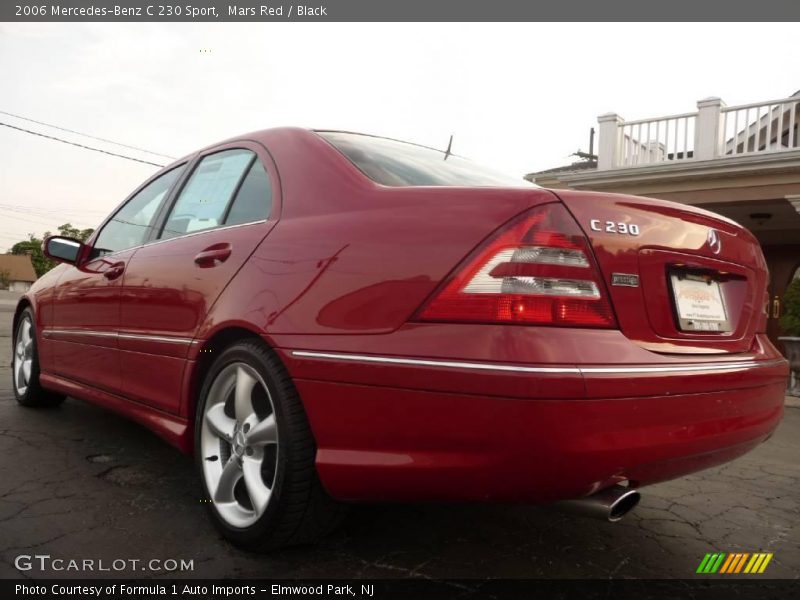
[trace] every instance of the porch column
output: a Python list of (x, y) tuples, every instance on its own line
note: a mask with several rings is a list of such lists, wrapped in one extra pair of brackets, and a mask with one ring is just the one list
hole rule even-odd
[(793, 207), (800, 215), (800, 195), (786, 195), (785, 198)]
[(598, 117), (598, 133), (599, 137), (598, 146), (598, 159), (597, 170), (603, 170), (610, 169), (619, 166), (621, 130), (620, 125), (625, 122), (620, 116), (615, 113), (606, 113)]
[(712, 97), (697, 102), (698, 112), (696, 121), (694, 159), (699, 160), (709, 160), (719, 156), (723, 141), (724, 132), (721, 120), (722, 116), (721, 110), (724, 104), (720, 98)]

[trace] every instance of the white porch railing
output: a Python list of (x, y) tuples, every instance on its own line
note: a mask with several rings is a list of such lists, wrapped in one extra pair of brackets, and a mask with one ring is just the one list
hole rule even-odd
[(661, 118), (624, 122), (620, 127), (621, 141), (620, 166), (631, 166), (677, 160), (686, 160), (691, 156), (694, 150), (694, 141), (697, 113), (688, 113)]
[(707, 160), (749, 154), (800, 150), (800, 94), (786, 99), (729, 107), (716, 97), (698, 102), (698, 111), (694, 112), (635, 121), (625, 121), (615, 113), (599, 116), (599, 134), (598, 169), (622, 168), (696, 160)]
[(736, 155), (749, 153), (781, 151), (800, 147), (797, 137), (798, 111), (799, 97), (789, 99), (722, 108), (722, 127), (725, 143), (721, 153), (725, 155)]

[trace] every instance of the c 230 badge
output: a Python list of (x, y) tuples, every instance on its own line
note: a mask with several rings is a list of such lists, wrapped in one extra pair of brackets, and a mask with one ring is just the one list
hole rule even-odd
[(590, 228), (594, 231), (626, 235), (637, 236), (641, 233), (638, 224), (631, 223), (608, 221), (604, 222), (598, 219), (590, 219)]

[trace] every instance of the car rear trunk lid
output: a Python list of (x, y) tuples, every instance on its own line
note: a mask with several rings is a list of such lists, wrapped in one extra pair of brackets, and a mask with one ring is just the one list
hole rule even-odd
[(749, 351), (753, 345), (755, 333), (763, 327), (764, 300), (768, 274), (763, 255), (757, 241), (752, 234), (731, 220), (698, 208), (666, 201), (626, 195), (555, 190), (589, 239), (605, 281), (622, 331), (628, 338), (653, 351), (680, 354), (736, 353)]

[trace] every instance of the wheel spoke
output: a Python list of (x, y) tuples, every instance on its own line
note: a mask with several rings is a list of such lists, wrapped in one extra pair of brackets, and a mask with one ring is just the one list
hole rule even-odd
[(21, 371), (24, 381), (23, 385), (27, 385), (30, 380), (32, 365), (32, 359), (29, 359), (21, 361)]
[(31, 324), (30, 320), (26, 318), (23, 322), (22, 327), (21, 333), (20, 337), (25, 347), (31, 342)]
[(274, 413), (267, 417), (256, 424), (248, 433), (246, 439), (248, 444), (256, 446), (277, 443), (277, 428)]
[(23, 365), (23, 359), (17, 359), (15, 367), (15, 373), (14, 373), (16, 384), (17, 389), (21, 394), (26, 387), (26, 382), (24, 378)]
[(249, 374), (243, 367), (238, 367), (236, 373), (235, 396), (235, 411), (236, 419), (239, 423), (243, 423), (254, 412), (252, 404), (252, 391), (256, 383), (256, 379)]
[(235, 420), (227, 416), (224, 411), (224, 403), (218, 403), (209, 409), (206, 415), (206, 422), (214, 433), (219, 437), (228, 442), (232, 440), (235, 424)]
[(235, 486), (242, 474), (240, 466), (237, 460), (232, 456), (224, 467), (215, 491), (214, 490), (213, 498), (215, 502), (224, 503), (236, 502), (234, 491)]
[(257, 459), (244, 457), (242, 466), (245, 484), (254, 510), (257, 516), (261, 516), (269, 501), (271, 491), (264, 483), (261, 476), (261, 461)]

